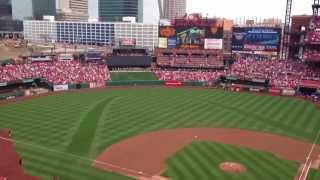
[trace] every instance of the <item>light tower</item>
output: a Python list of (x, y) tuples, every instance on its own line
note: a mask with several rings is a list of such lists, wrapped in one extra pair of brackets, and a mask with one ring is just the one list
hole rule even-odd
[(313, 14), (314, 16), (318, 16), (319, 14), (320, 4), (320, 0), (314, 0), (314, 2), (312, 6)]
[(286, 8), (285, 21), (283, 33), (281, 47), (281, 58), (287, 60), (288, 58), (289, 51), (290, 35), (290, 30), (291, 16), (292, 4), (292, 0), (287, 0)]

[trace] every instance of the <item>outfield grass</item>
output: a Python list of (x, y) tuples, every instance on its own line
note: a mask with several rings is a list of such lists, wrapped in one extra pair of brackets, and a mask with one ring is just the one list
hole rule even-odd
[(157, 78), (153, 72), (111, 72), (111, 80), (113, 81), (117, 81), (140, 80), (157, 80)]
[(311, 169), (308, 175), (307, 180), (319, 180), (320, 178), (320, 171), (315, 170)]
[[(142, 88), (125, 90), (108, 89), (104, 91), (60, 94), (17, 103), (0, 107), (0, 128), (11, 128), (13, 132), (13, 137), (17, 142), (18, 151), (24, 158), (24, 166), (28, 172), (46, 179), (58, 174), (62, 179), (75, 179), (79, 180), (90, 179), (129, 179), (122, 176), (97, 170), (91, 167), (92, 160), (107, 147), (123, 139), (140, 134), (165, 128), (208, 127), (216, 127), (239, 128), (269, 132), (312, 141), (320, 127), (320, 112), (311, 103), (295, 99), (254, 95), (242, 93), (235, 93), (209, 90), (174, 89), (158, 88)], [(185, 169), (186, 164), (180, 163), (181, 167), (174, 166), (176, 174), (190, 174), (199, 175), (203, 171), (199, 168)], [(261, 166), (267, 168), (269, 164), (261, 162)], [(228, 152), (225, 156), (229, 156)]]
[[(212, 179), (235, 180), (272, 180), (293, 179), (297, 172), (299, 164), (294, 162), (281, 160), (271, 154), (257, 151), (245, 148), (241, 148), (233, 146), (209, 142), (197, 142), (190, 145), (177, 153), (171, 158), (167, 162), (168, 171), (163, 174), (173, 180), (188, 179), (196, 179), (207, 180)], [(219, 165), (224, 162), (235, 162), (244, 165), (247, 169), (245, 173), (239, 174), (228, 173), (220, 170)], [(192, 170), (194, 169), (199, 169), (196, 171)]]

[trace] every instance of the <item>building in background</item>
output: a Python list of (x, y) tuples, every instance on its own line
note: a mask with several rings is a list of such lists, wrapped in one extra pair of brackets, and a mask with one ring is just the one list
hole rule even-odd
[(99, 18), (99, 0), (88, 0), (88, 12), (89, 20), (97, 20), (98, 22)]
[[(166, 19), (172, 19), (181, 17), (185, 15), (186, 13), (186, 0), (163, 0), (163, 17)], [(201, 3), (200, 1), (199, 3)]]
[(0, 19), (11, 19), (12, 17), (12, 11), (11, 0), (0, 0)]
[(34, 19), (41, 20), (44, 15), (48, 15), (55, 16), (56, 14), (56, 1), (54, 0), (12, 0), (12, 15), (14, 20)]
[(138, 7), (139, 12), (138, 21), (141, 22), (145, 23), (158, 24), (160, 19), (160, 12), (159, 7), (158, 0), (139, 0), (139, 9)]
[(71, 21), (87, 21), (89, 17), (88, 12), (88, 0), (56, 0), (58, 1), (57, 14), (57, 18), (58, 20)]
[(53, 21), (54, 22), (46, 21), (28, 21), (24, 21), (24, 38), (29, 41), (33, 43), (72, 43), (94, 45), (98, 45), (111, 46), (118, 47), (122, 39), (130, 39), (135, 41), (137, 48), (145, 48), (151, 50), (158, 45), (158, 25), (138, 23), (110, 22), (83, 22)]
[(289, 58), (292, 59), (302, 59), (303, 54), (303, 50), (306, 45), (304, 42), (305, 41), (306, 33), (306, 32), (309, 27), (312, 17), (311, 15), (298, 15), (296, 16), (292, 16), (292, 22), (290, 32), (290, 37), (289, 54)]
[(114, 22), (118, 21), (118, 22), (122, 21), (123, 16), (124, 17), (136, 17), (136, 19), (138, 19), (138, 15), (139, 1), (142, 1), (140, 0), (99, 0), (99, 20), (101, 21), (110, 22)]

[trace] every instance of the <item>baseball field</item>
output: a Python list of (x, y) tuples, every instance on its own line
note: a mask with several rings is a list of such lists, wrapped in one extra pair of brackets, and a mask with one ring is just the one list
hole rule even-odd
[[(235, 93), (209, 89), (193, 89), (189, 88), (175, 89), (156, 87), (145, 87), (143, 88), (110, 88), (99, 90), (61, 93), (7, 104), (0, 105), (0, 128), (11, 128), (18, 152), (22, 155), (24, 168), (29, 173), (45, 179), (50, 179), (54, 176), (58, 176), (62, 179), (107, 179), (116, 180), (133, 178), (124, 175), (130, 171), (134, 171), (142, 174), (157, 171), (154, 175), (181, 180), (190, 179), (253, 180), (257, 179), (266, 180), (275, 179), (292, 180), (296, 174), (299, 166), (306, 156), (320, 129), (320, 111), (311, 103), (303, 100), (280, 97), (275, 97), (245, 93)], [(218, 167), (224, 162), (236, 162), (244, 166), (242, 173), (229, 173)], [(312, 180), (320, 179), (320, 172), (312, 169), (308, 178)], [(142, 168), (151, 169), (135, 169), (130, 167), (136, 162), (142, 163), (152, 161), (151, 164), (137, 164)], [(115, 156), (104, 157), (109, 153)], [(314, 143), (319, 144), (320, 140)], [(320, 150), (317, 145), (316, 150)]]

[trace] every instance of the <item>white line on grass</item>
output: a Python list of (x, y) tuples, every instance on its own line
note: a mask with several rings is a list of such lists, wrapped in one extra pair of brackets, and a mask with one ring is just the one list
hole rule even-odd
[(5, 138), (0, 136), (0, 140), (5, 140), (3, 141), (11, 142), (17, 144), (23, 144), (21, 145), (29, 146), (36, 149), (43, 150), (50, 152), (59, 154), (79, 159), (84, 161), (91, 162), (89, 163), (93, 162), (104, 165), (121, 170), (125, 171), (129, 173), (133, 173), (142, 176), (151, 177), (154, 175), (150, 175), (144, 172), (127, 168), (122, 167), (114, 164), (101, 161), (99, 161), (92, 159), (76, 155), (72, 153), (68, 153), (48, 148), (42, 146), (36, 145), (30, 143), (26, 143), (21, 141), (11, 140), (13, 139)]
[[(306, 169), (307, 167), (307, 172), (309, 171), (310, 165), (308, 169), (308, 162), (310, 158), (310, 156), (311, 156), (313, 152), (317, 142), (320, 136), (320, 129), (319, 129), (316, 137), (315, 140), (314, 140), (310, 150), (306, 159), (306, 163), (304, 165), (302, 169), (302, 171), (298, 179), (299, 180), (304, 180), (300, 178), (304, 177), (303, 176), (303, 173)], [(307, 175), (306, 176), (307, 178)]]

